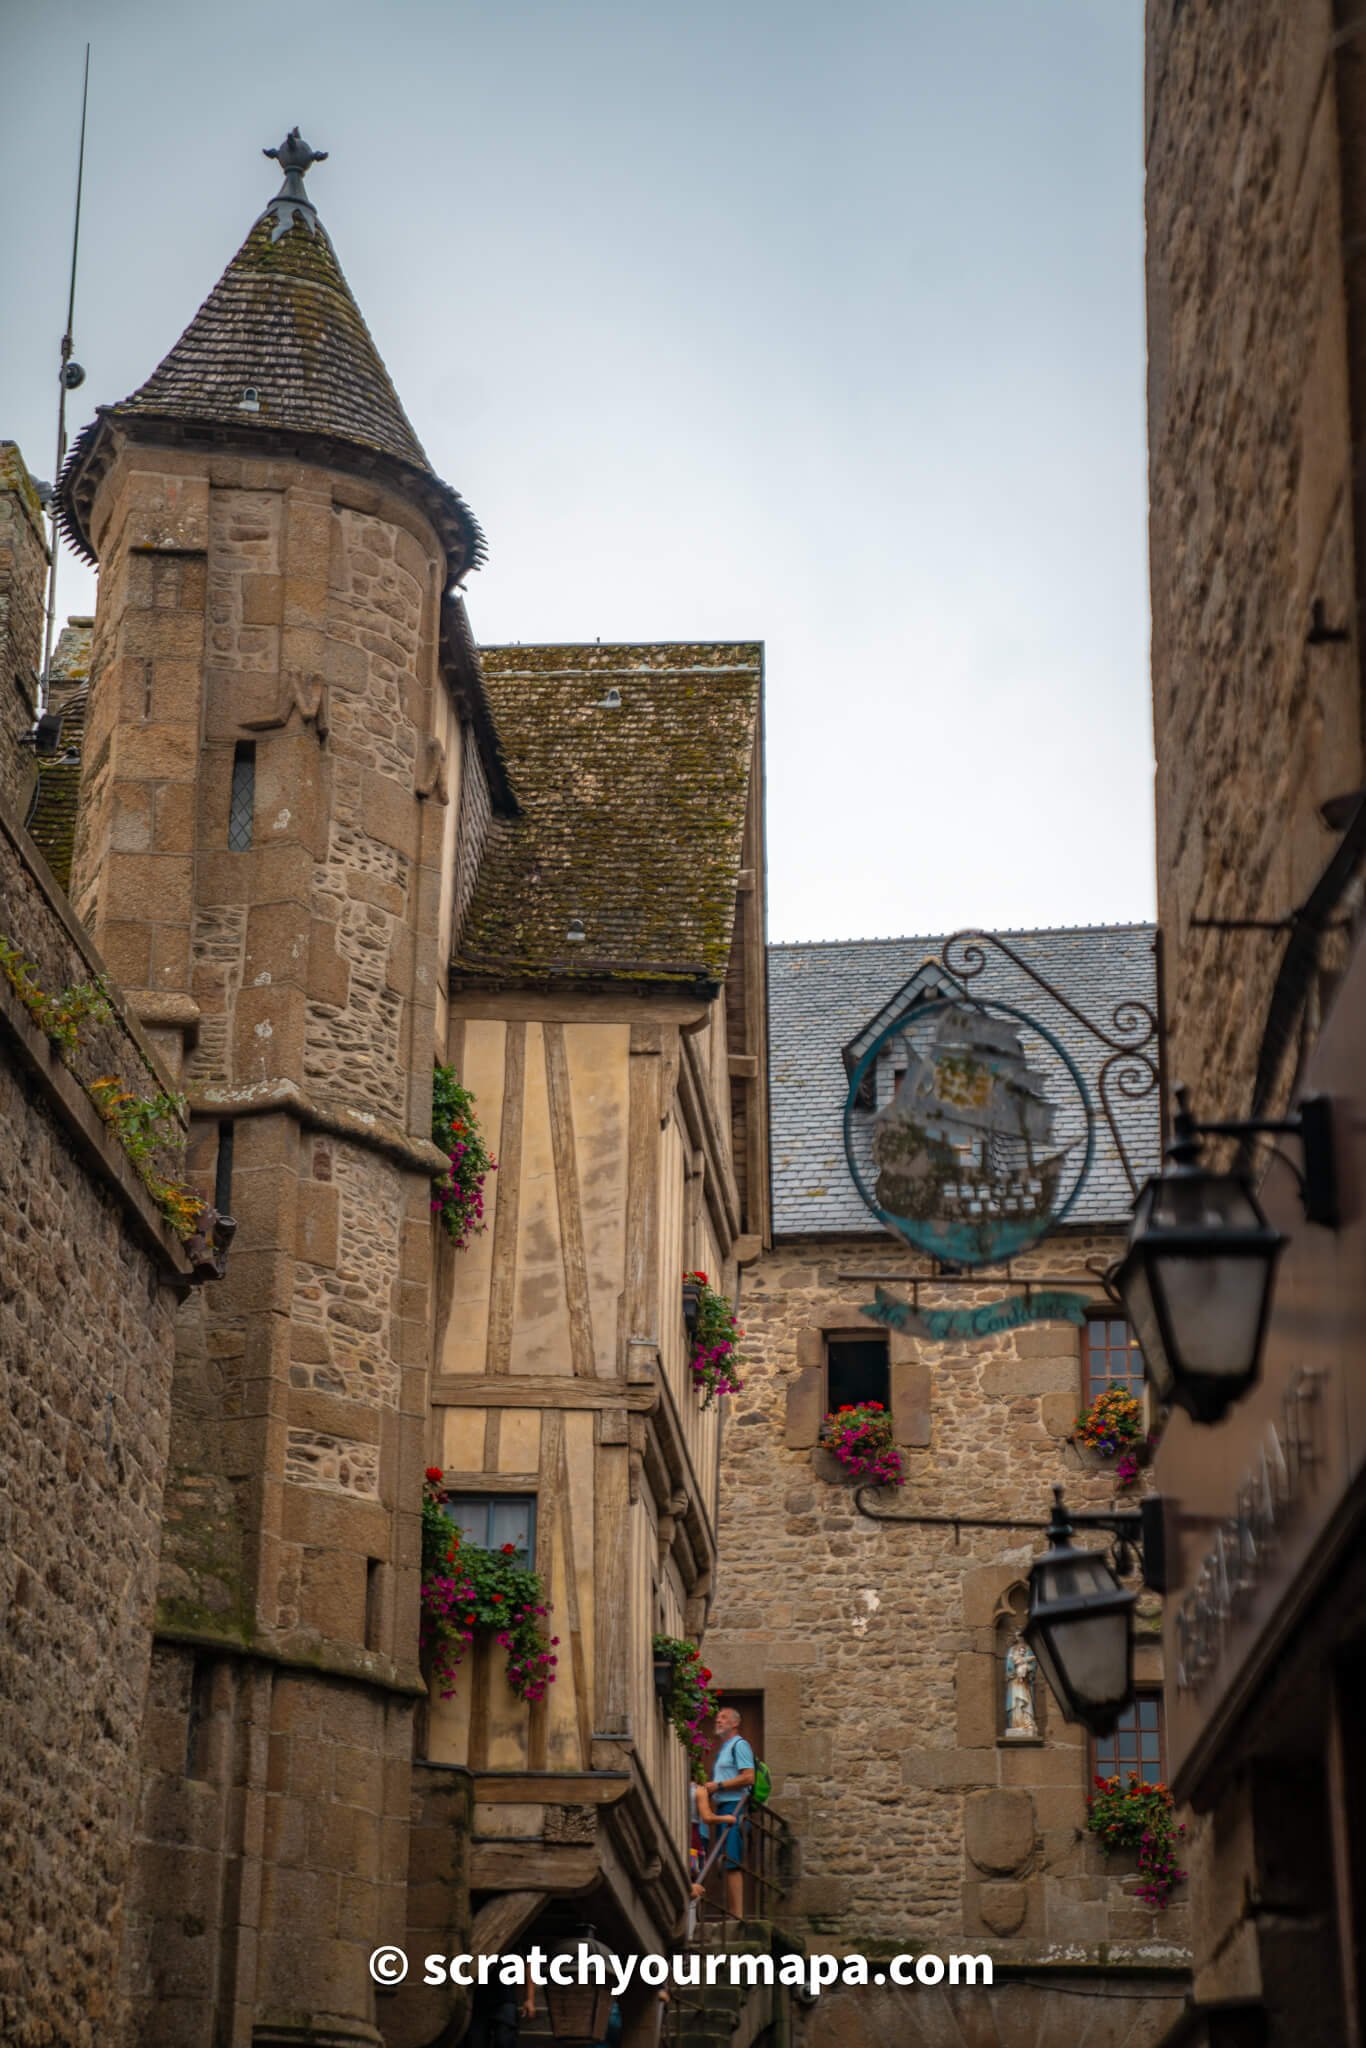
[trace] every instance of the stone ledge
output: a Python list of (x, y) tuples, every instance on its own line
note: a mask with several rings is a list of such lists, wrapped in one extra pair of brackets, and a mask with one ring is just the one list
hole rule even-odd
[(196, 1273), (182, 1244), (165, 1221), (119, 1141), (101, 1117), (85, 1090), (33, 1022), (7, 980), (0, 979), (0, 1029), (15, 1047), (19, 1063), (36, 1081), (39, 1101), (55, 1116), (84, 1166), (120, 1203), (144, 1250), (157, 1262), (169, 1284), (187, 1289), (196, 1284)]
[(186, 1092), (191, 1115), (220, 1120), (275, 1113), (292, 1116), (304, 1128), (317, 1130), (384, 1154), (425, 1177), (447, 1170), (448, 1158), (428, 1139), (417, 1138), (378, 1118), (359, 1111), (326, 1108), (291, 1081), (282, 1079), (243, 1088), (210, 1085)]
[(221, 1633), (209, 1627), (178, 1626), (158, 1615), (153, 1638), (158, 1643), (213, 1650), (221, 1654), (268, 1663), (287, 1670), (337, 1678), (416, 1700), (429, 1698), (429, 1689), (417, 1667), (347, 1646), (327, 1643), (316, 1637), (293, 1636), (280, 1639), (253, 1636), (249, 1641), (226, 1625)]

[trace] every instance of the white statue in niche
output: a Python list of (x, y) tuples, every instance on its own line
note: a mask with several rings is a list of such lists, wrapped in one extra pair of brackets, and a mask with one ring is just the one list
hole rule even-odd
[(1036, 1716), (1034, 1687), (1037, 1662), (1023, 1636), (1017, 1635), (1008, 1649), (1005, 1660), (1005, 1734), (1008, 1739), (1038, 1738), (1039, 1733)]

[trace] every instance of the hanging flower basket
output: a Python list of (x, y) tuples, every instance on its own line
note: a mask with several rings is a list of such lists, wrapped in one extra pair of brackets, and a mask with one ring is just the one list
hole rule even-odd
[(692, 1275), (685, 1275), (682, 1285), (682, 1304), (684, 1324), (690, 1336), (694, 1333), (699, 1315), (704, 1282), (702, 1276)]
[(906, 1482), (901, 1456), (894, 1442), (892, 1416), (879, 1402), (843, 1406), (825, 1415), (820, 1432), (820, 1444), (827, 1457), (835, 1461), (839, 1477), (846, 1483), (900, 1487)]
[(1143, 1410), (1139, 1401), (1118, 1387), (1104, 1390), (1087, 1409), (1077, 1417), (1071, 1440), (1082, 1450), (1090, 1453), (1100, 1462), (1113, 1463), (1116, 1485), (1126, 1490), (1135, 1484), (1142, 1466), (1147, 1460), (1148, 1446), (1143, 1427)]
[(453, 1066), (438, 1065), (434, 1069), (432, 1107), (432, 1140), (449, 1161), (446, 1172), (433, 1178), (431, 1207), (458, 1250), (465, 1247), (472, 1236), (485, 1230), (483, 1189), (485, 1178), (498, 1164), (487, 1151), (474, 1110), (474, 1096), (457, 1081)]
[(1107, 1779), (1097, 1775), (1088, 1802), (1087, 1828), (1099, 1841), (1107, 1856), (1114, 1851), (1138, 1850), (1138, 1899), (1156, 1910), (1166, 1909), (1175, 1886), (1184, 1880), (1187, 1873), (1176, 1865), (1176, 1850), (1186, 1828), (1175, 1823), (1173, 1795), (1164, 1784), (1147, 1785), (1131, 1774), (1126, 1785), (1118, 1774)]
[[(652, 1638), (656, 1690), (674, 1732), (688, 1757), (690, 1777), (703, 1783), (707, 1775), (707, 1745), (704, 1728), (719, 1706), (720, 1690), (712, 1684), (712, 1672), (701, 1664), (699, 1648), (685, 1639), (659, 1634)], [(668, 1675), (667, 1688), (661, 1693), (661, 1666)]]
[(737, 1340), (745, 1334), (737, 1325), (729, 1300), (711, 1287), (705, 1273), (695, 1272), (684, 1275), (684, 1310), (686, 1319), (690, 1288), (696, 1290), (697, 1308), (690, 1330), (689, 1366), (695, 1383), (703, 1392), (702, 1408), (707, 1408), (718, 1395), (741, 1391)]

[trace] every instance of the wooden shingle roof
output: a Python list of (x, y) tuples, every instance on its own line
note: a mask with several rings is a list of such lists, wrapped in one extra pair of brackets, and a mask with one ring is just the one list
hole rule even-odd
[(520, 815), (492, 822), (452, 969), (461, 979), (627, 981), (714, 987), (725, 978), (762, 686), (762, 646), (753, 643), (653, 645), (506, 646), (481, 649), (484, 682)]

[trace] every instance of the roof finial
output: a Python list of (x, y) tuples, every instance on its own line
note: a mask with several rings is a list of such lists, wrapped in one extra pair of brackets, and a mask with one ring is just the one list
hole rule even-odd
[(297, 125), (289, 133), (281, 145), (263, 150), (265, 156), (278, 162), (285, 173), (284, 184), (266, 211), (274, 216), (276, 224), (271, 239), (276, 242), (296, 220), (301, 221), (311, 234), (315, 230), (316, 211), (304, 188), (303, 177), (313, 164), (327, 159), (329, 152), (313, 150), (302, 138)]

